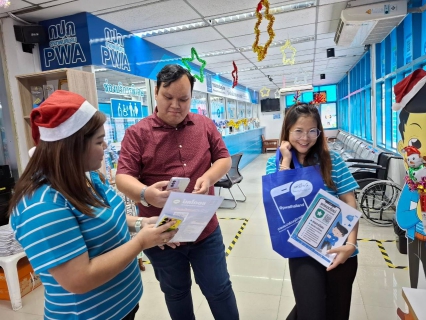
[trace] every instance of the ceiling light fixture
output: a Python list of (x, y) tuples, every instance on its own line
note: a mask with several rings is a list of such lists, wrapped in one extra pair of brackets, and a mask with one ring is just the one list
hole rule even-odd
[[(213, 26), (225, 24), (247, 20), (256, 18), (255, 12), (250, 12), (246, 13), (205, 20), (193, 23), (164, 28), (154, 30), (139, 32), (134, 32), (134, 34), (142, 38), (185, 31), (195, 29), (203, 28), (209, 26)], [(306, 9), (317, 5), (317, 0), (312, 0), (310, 1), (305, 1), (298, 3), (276, 7), (269, 10), (270, 13), (274, 15), (298, 10)]]
[(313, 86), (310, 84), (306, 84), (308, 85), (301, 85), (288, 87), (282, 88), (280, 89), (280, 93), (287, 93), (299, 91), (311, 91), (313, 90)]
[[(282, 63), (278, 63), (278, 64), (267, 65), (261, 66), (257, 66), (243, 69), (239, 69), (239, 73), (242, 72), (249, 71), (266, 69), (271, 68), (283, 67)], [(314, 61), (312, 60), (306, 60), (302, 61), (299, 61), (295, 63), (295, 65), (300, 64), (311, 63)], [(228, 71), (226, 72), (215, 73), (217, 74), (215, 75), (229, 74), (230, 72)]]

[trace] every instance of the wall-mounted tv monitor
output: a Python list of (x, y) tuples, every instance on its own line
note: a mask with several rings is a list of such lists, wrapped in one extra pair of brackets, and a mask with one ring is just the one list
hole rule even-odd
[(278, 98), (269, 98), (261, 100), (261, 112), (273, 112), (280, 111), (280, 99)]

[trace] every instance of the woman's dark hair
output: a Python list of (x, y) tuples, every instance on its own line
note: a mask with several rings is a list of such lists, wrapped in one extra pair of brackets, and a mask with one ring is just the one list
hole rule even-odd
[(9, 208), (9, 215), (13, 209), (21, 200), (24, 196), (31, 196), (39, 188), (43, 185), (47, 184), (60, 193), (78, 210), (84, 214), (91, 216), (93, 211), (90, 206), (97, 207), (105, 207), (104, 203), (97, 199), (89, 189), (87, 183), (89, 183), (85, 175), (84, 160), (88, 150), (89, 145), (89, 141), (94, 135), (98, 129), (104, 125), (106, 118), (103, 113), (97, 111), (89, 121), (79, 130), (71, 136), (61, 140), (52, 142), (40, 141), (25, 170), (15, 186), (15, 192), (10, 201)]
[(162, 84), (164, 86), (162, 87), (167, 87), (172, 83), (180, 79), (182, 76), (186, 75), (188, 78), (190, 82), (191, 86), (191, 95), (193, 90), (195, 79), (188, 70), (179, 65), (173, 64), (170, 65), (167, 65), (163, 67), (159, 73), (157, 75), (157, 90), (161, 89), (160, 88)]
[(291, 107), (287, 112), (285, 116), (281, 132), (281, 137), (280, 141), (290, 141), (290, 128), (294, 126), (297, 121), (300, 117), (311, 117), (317, 122), (317, 127), (321, 132), (317, 139), (315, 144), (311, 148), (305, 158), (303, 165), (306, 166), (311, 166), (319, 163), (322, 177), (329, 188), (336, 190), (336, 187), (332, 179), (331, 174), (332, 165), (331, 158), (327, 143), (323, 133), (323, 127), (318, 109), (313, 105), (303, 104), (299, 104)]
[(346, 228), (343, 226), (338, 222), (337, 223), (335, 226), (342, 234), (343, 236), (347, 234), (348, 232), (347, 228)]

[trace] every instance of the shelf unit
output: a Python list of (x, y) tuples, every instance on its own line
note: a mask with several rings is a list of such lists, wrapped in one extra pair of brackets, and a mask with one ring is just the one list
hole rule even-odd
[(71, 69), (58, 69), (56, 70), (43, 72), (16, 76), (18, 84), (24, 118), (28, 125), (25, 129), (26, 133), (27, 147), (31, 148), (34, 144), (31, 133), (30, 118), (30, 114), (33, 108), (31, 90), (31, 86), (42, 86), (47, 84), (47, 81), (52, 81), (67, 80), (68, 90), (82, 96), (90, 103), (98, 109), (96, 85), (95, 77), (93, 73)]

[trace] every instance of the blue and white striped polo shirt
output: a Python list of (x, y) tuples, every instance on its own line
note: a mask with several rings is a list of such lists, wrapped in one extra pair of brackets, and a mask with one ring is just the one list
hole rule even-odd
[(130, 235), (127, 226), (123, 201), (111, 187), (102, 183), (97, 173), (91, 173), (92, 181), (96, 189), (108, 203), (110, 207), (106, 208), (95, 208), (93, 217), (82, 214), (67, 201), (64, 196), (46, 184), (38, 189), (32, 197), (24, 197), (14, 209), (11, 218), (11, 225), (15, 232), (15, 237), (23, 247), (35, 271), (40, 277), (45, 289), (45, 319), (121, 319), (131, 312), (139, 301), (143, 290), (139, 268), (136, 259), (114, 278), (103, 285), (85, 294), (76, 294), (70, 293), (61, 287), (48, 271), (50, 269), (60, 265), (82, 254), (87, 251), (91, 259), (114, 249), (124, 244), (130, 240)]

